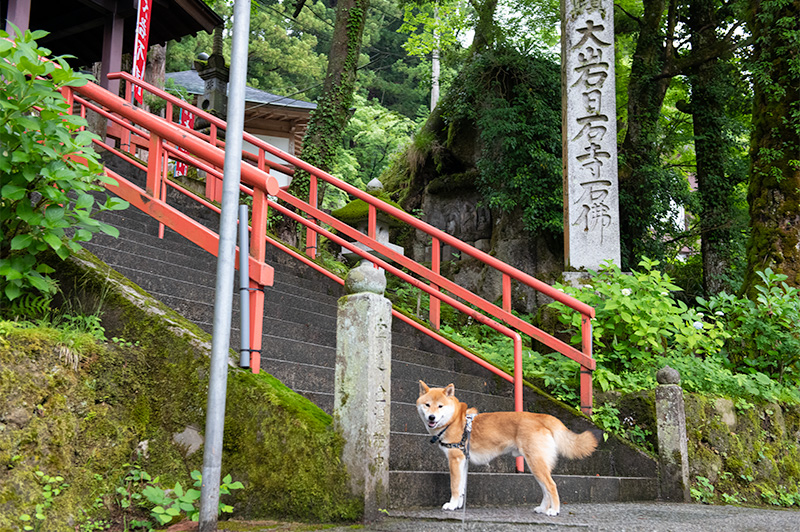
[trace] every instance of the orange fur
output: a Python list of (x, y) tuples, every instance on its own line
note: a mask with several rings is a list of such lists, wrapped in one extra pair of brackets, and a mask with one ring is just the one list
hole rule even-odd
[[(589, 431), (578, 434), (567, 429), (560, 420), (550, 415), (525, 412), (495, 412), (478, 414), (474, 417), (470, 442), (470, 462), (479, 465), (487, 464), (497, 456), (510, 453), (515, 456), (523, 456), (543, 492), (542, 503), (533, 510), (553, 516), (560, 512), (560, 502), (556, 486), (551, 476), (551, 472), (559, 456), (570, 458), (583, 458), (590, 455), (597, 447), (598, 439)], [(444, 388), (431, 388), (420, 380), (420, 393), (417, 403), (418, 411), (430, 434), (438, 434), (444, 430), (440, 442), (460, 442), (466, 423), (466, 414), (478, 412), (455, 397), (453, 383)], [(450, 469), (451, 499), (443, 505), (443, 509), (454, 510), (463, 506), (466, 481), (466, 466), (464, 453), (458, 449), (441, 447), (448, 459)]]

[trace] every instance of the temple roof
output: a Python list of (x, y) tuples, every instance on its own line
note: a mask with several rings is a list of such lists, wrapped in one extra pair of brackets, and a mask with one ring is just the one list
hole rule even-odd
[[(87, 66), (101, 60), (105, 22), (116, 11), (124, 20), (123, 53), (133, 53), (137, 6), (136, 0), (31, 0), (29, 28), (33, 30), (39, 29), (48, 31), (50, 35), (38, 41), (41, 46), (48, 48), (56, 55), (70, 54), (77, 57), (69, 62), (74, 66)], [(149, 45), (161, 44), (203, 31), (211, 33), (215, 27), (223, 24), (223, 19), (201, 0), (153, 0)], [(3, 1), (2, 13), (5, 19), (8, 1)]]
[[(289, 109), (304, 110), (311, 111), (317, 107), (315, 103), (290, 98), (277, 95), (264, 91), (250, 87), (246, 87), (245, 94), (245, 100), (249, 103), (255, 103), (266, 104), (270, 106), (283, 107)], [(166, 79), (172, 79), (178, 85), (185, 88), (191, 94), (204, 94), (205, 83), (195, 70), (178, 72), (166, 73)]]

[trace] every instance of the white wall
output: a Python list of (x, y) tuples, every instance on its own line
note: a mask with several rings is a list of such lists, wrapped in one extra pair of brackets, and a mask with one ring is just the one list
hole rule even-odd
[[(256, 134), (255, 136), (277, 148), (287, 153), (292, 154), (291, 144), (289, 138), (285, 138), (266, 135)], [(290, 176), (281, 172), (273, 171), (271, 173), (278, 181), (280, 187), (287, 186), (291, 180)], [(252, 144), (243, 140), (243, 150), (256, 155), (258, 154), (258, 149)], [(269, 153), (266, 153), (267, 160), (285, 164), (282, 160)]]

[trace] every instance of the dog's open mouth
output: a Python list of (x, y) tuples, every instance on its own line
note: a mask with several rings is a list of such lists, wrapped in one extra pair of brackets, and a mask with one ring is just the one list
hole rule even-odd
[(428, 421), (427, 425), (428, 425), (429, 428), (434, 428), (437, 426), (438, 422), (434, 420), (435, 421)]

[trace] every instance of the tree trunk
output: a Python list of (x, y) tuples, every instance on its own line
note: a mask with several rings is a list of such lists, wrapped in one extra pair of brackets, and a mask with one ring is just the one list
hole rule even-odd
[[(691, 101), (696, 162), (696, 176), (700, 200), (699, 222), (701, 234), (701, 247), (703, 270), (703, 288), (706, 295), (716, 294), (723, 290), (732, 291), (725, 279), (730, 270), (731, 256), (731, 245), (735, 237), (732, 225), (733, 191), (737, 183), (726, 171), (726, 161), (731, 149), (731, 137), (729, 129), (726, 125), (727, 107), (734, 78), (729, 64), (716, 57), (697, 66), (689, 77), (692, 92)], [(720, 13), (717, 0), (694, 0), (689, 7), (689, 25), (693, 50), (702, 50), (717, 46), (719, 41), (716, 29), (722, 25), (716, 16)]]
[(665, 38), (662, 28), (667, 0), (644, 0), (644, 12), (639, 19), (639, 33), (632, 62), (628, 88), (627, 125), (625, 136), (619, 152), (619, 203), (621, 222), (621, 246), (623, 269), (631, 268), (644, 250), (641, 246), (649, 239), (648, 234), (656, 209), (653, 184), (649, 175), (652, 170), (660, 165), (660, 154), (657, 147), (657, 126), (664, 99), (671, 77), (664, 74), (672, 59), (672, 48), (664, 43), (673, 41), (670, 37)]
[(787, 284), (800, 287), (800, 70), (797, 65), (797, 59), (800, 54), (800, 0), (789, 3), (766, 2), (751, 0), (749, 17), (750, 29), (754, 42), (755, 57), (752, 66), (754, 85), (753, 128), (750, 153), (751, 161), (748, 196), (751, 221), (751, 234), (748, 246), (748, 267), (742, 291), (752, 296), (756, 284), (761, 283), (755, 272), (768, 268), (788, 276)]
[(166, 44), (153, 44), (149, 50), (147, 60), (147, 66), (145, 70), (145, 81), (160, 88), (164, 88), (165, 78), (166, 54)]
[[(304, 161), (327, 172), (331, 170), (337, 152), (342, 143), (342, 135), (349, 120), (365, 21), (370, 0), (339, 0), (336, 5), (336, 16), (325, 81), (322, 95), (317, 102), (317, 107), (312, 113), (308, 128), (303, 140), (302, 155)], [(298, 171), (294, 175), (288, 192), (305, 201), (309, 198), (310, 175), (303, 171)], [(297, 245), (299, 238), (296, 225), (293, 221), (286, 219), (277, 224), (276, 228), (279, 238), (292, 245)], [(324, 196), (324, 183), (319, 183), (317, 204), (321, 206)]]
[(498, 0), (484, 0), (481, 2), (477, 0), (472, 0), (471, 3), (477, 14), (478, 18), (474, 31), (473, 41), (470, 48), (470, 55), (474, 56), (480, 53), (487, 48), (491, 48), (494, 44), (497, 31), (497, 26), (494, 19), (494, 15), (498, 4)]
[[(336, 17), (334, 31), (322, 96), (318, 99), (317, 107), (313, 113), (303, 143), (303, 158), (309, 163), (326, 171), (330, 170), (337, 152), (342, 142), (342, 134), (349, 119), (352, 103), (358, 63), (369, 0), (339, 0), (336, 9)], [(308, 178), (300, 179), (296, 176), (291, 183), (291, 191), (300, 198), (308, 197)]]

